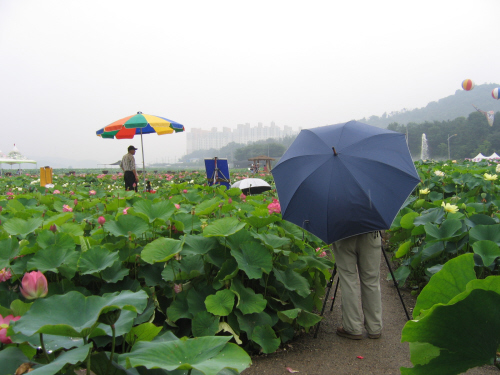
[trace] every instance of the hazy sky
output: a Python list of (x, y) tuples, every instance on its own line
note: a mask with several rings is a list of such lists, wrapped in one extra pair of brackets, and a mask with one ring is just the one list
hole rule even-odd
[[(437, 0), (405, 1), (397, 0), (259, 1), (79, 0), (0, 0), (0, 151), (7, 153), (15, 146), (28, 157), (55, 167), (81, 166), (96, 167), (96, 163), (110, 163), (120, 159), (129, 144), (140, 146), (140, 138), (129, 140), (104, 140), (95, 135), (96, 130), (114, 121), (140, 111), (169, 118), (183, 124), (188, 132), (191, 128), (234, 127), (241, 123), (287, 126), (306, 128), (338, 123), (407, 108), (417, 108), (454, 93), (467, 77), (479, 84), (499, 82), (498, 17), (500, 5), (499, 0)], [(145, 162), (172, 160), (186, 153), (186, 132), (172, 135), (144, 135)]]

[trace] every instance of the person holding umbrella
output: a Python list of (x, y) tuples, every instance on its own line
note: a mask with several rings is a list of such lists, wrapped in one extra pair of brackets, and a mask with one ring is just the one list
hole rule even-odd
[(135, 160), (134, 156), (137, 149), (133, 146), (131, 144), (128, 148), (128, 152), (124, 155), (120, 164), (120, 168), (124, 171), (125, 190), (133, 190), (138, 191), (137, 186), (138, 181), (139, 181), (136, 169)]
[[(334, 242), (332, 246), (338, 271), (342, 293), (341, 297), (342, 319), (342, 326), (337, 328), (336, 335), (355, 340), (361, 340), (363, 325), (368, 333), (368, 337), (372, 339), (380, 339), (382, 328), (382, 309), (380, 283), (380, 272), (381, 240), (379, 231), (374, 231), (353, 236)], [(361, 289), (362, 315), (359, 310), (359, 288)], [(360, 288), (358, 286), (359, 279)]]

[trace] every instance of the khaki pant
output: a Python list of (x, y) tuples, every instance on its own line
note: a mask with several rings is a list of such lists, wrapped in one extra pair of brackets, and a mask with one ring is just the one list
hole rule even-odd
[[(363, 325), (370, 334), (379, 334), (382, 330), (382, 313), (380, 283), (380, 271), (381, 239), (378, 231), (354, 236), (338, 241), (332, 245), (339, 276), (341, 292), (342, 320), (343, 328), (351, 334), (362, 334)], [(364, 321), (359, 308), (359, 290), (361, 290), (361, 302)]]

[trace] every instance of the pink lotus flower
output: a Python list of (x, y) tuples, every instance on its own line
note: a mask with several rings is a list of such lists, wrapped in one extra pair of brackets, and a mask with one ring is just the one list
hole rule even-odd
[(11, 192), (6, 192), (6, 195), (11, 196), (15, 195)]
[(106, 222), (106, 219), (102, 216), (100, 216), (97, 221), (98, 221), (99, 224), (102, 225)]
[(130, 210), (130, 207), (127, 207), (123, 209), (123, 214), (126, 215), (129, 213), (127, 212), (129, 208)]
[(63, 212), (71, 212), (73, 211), (73, 207), (72, 209), (71, 207), (67, 205), (63, 205)]
[(240, 198), (241, 200), (246, 201), (246, 196), (243, 192), (240, 196)]
[(180, 284), (175, 284), (173, 288), (176, 294), (180, 293), (182, 290), (182, 285)]
[(25, 274), (22, 280), (22, 286), (20, 289), (23, 296), (27, 299), (35, 299), (47, 296), (48, 290), (48, 285), (47, 280), (43, 273), (39, 271), (33, 271)]
[(272, 204), (271, 202), (268, 206), (268, 210), (270, 215), (274, 213), (281, 213), (281, 209), (280, 204), (278, 200), (274, 198)]
[(176, 209), (180, 209), (180, 205), (179, 204), (175, 204), (175, 207)]
[(0, 270), (0, 282), (2, 282), (6, 281), (10, 279), (12, 275), (10, 269), (2, 268), (4, 269)]
[(18, 316), (14, 317), (13, 315), (9, 315), (4, 318), (1, 314), (0, 316), (0, 342), (4, 344), (8, 344), (12, 343), (12, 341), (9, 336), (6, 335), (7, 329), (10, 325), (10, 321), (15, 321), (19, 320), (22, 316)]
[(183, 193), (187, 193), (188, 192), (186, 188), (185, 190), (184, 188)]
[(96, 191), (94, 190), (90, 190), (89, 193), (89, 195), (94, 196), (92, 195), (96, 195)]
[(230, 204), (232, 203), (232, 199), (230, 197), (228, 200), (229, 205)]
[(74, 195), (75, 193), (72, 191), (69, 192), (70, 195)]
[(78, 203), (78, 201), (75, 197), (74, 204), (75, 208), (76, 207)]
[(53, 194), (60, 194), (60, 191), (59, 190), (55, 190), (54, 189)]
[(326, 251), (323, 251), (320, 255), (319, 253), (319, 257), (325, 257), (327, 255)]

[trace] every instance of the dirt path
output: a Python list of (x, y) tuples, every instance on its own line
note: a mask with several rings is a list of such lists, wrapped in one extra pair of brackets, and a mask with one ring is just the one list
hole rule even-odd
[[(328, 303), (317, 339), (313, 338), (315, 329), (298, 337), (284, 348), (273, 354), (256, 356), (252, 358), (253, 365), (241, 374), (246, 375), (254, 375), (269, 374), (273, 375), (290, 374), (287, 367), (297, 371), (299, 375), (358, 374), (400, 374), (400, 367), (412, 367), (409, 350), (409, 344), (400, 342), (402, 329), (406, 322), (406, 317), (395, 287), (391, 281), (385, 281), (386, 276), (389, 272), (385, 261), (382, 256), (381, 267), (381, 281), (384, 329), (382, 337), (377, 340), (368, 339), (365, 331), (363, 340), (351, 340), (335, 335), (336, 327), (341, 325), (340, 298), (340, 289), (337, 295), (333, 311), (330, 311), (331, 299)], [(479, 375), (498, 374), (498, 370), (493, 366), (487, 366), (470, 370), (465, 374), (472, 375)], [(406, 290), (402, 290), (403, 297), (410, 315), (416, 299)], [(333, 295), (334, 287), (331, 288), (330, 300)], [(364, 358), (359, 360), (358, 355)]]

